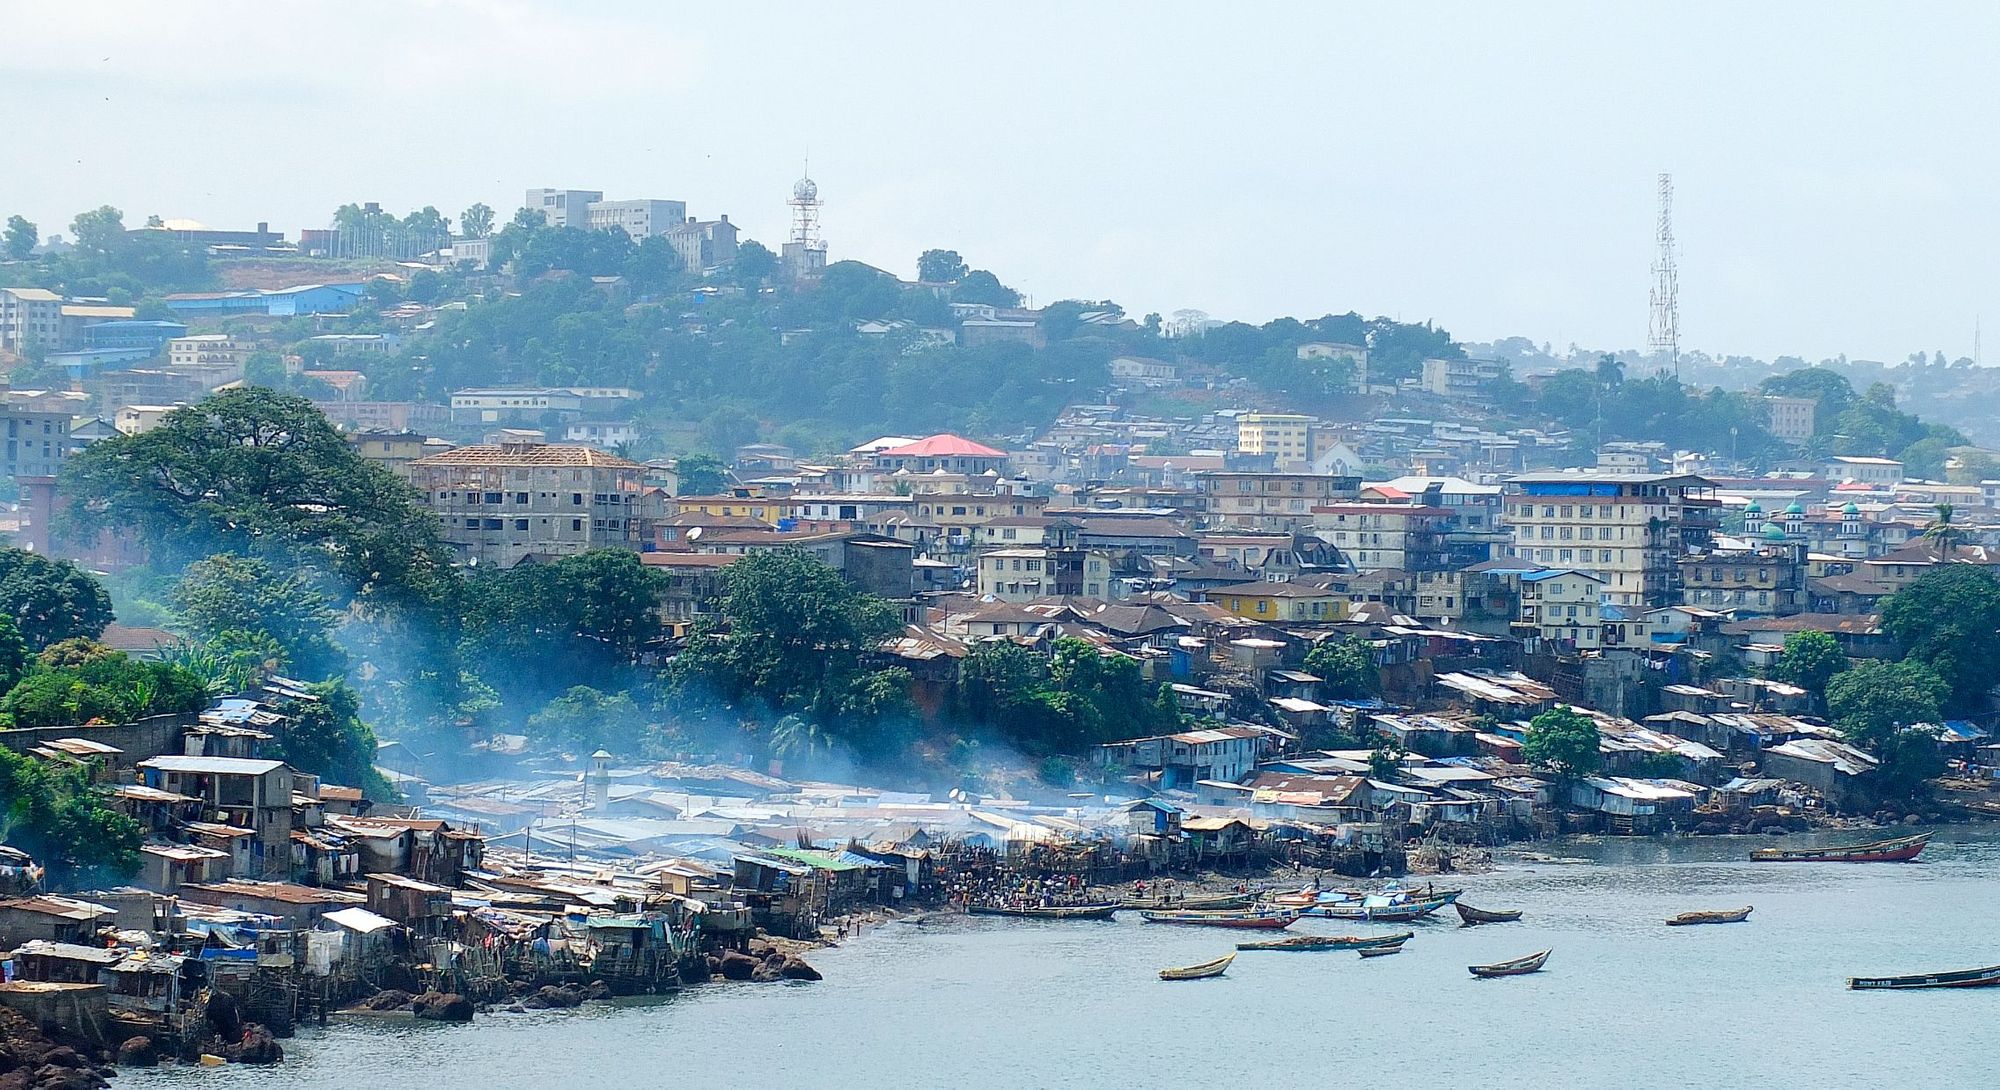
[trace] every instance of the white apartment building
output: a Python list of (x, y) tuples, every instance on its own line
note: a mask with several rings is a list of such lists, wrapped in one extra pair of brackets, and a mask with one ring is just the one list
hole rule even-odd
[(63, 298), (56, 293), (40, 288), (0, 288), (0, 349), (12, 353), (23, 353), (31, 343), (53, 351), (60, 347)]
[(228, 334), (216, 333), (172, 338), (168, 343), (168, 359), (170, 369), (211, 367), (232, 367), (240, 370), (251, 351), (248, 344)]
[(1530, 571), (1521, 576), (1520, 622), (1542, 640), (1567, 643), (1579, 650), (1597, 649), (1601, 642), (1600, 602), (1605, 581), (1596, 575), (1571, 569)]
[(524, 207), (542, 212), (549, 227), (582, 227), (588, 226), (588, 209), (591, 204), (603, 201), (603, 191), (593, 191), (545, 188), (534, 188), (526, 191)]
[(589, 203), (586, 210), (586, 223), (590, 230), (619, 229), (625, 231), (635, 243), (656, 235), (662, 235), (685, 222), (687, 215), (686, 201), (634, 199), (613, 201), (600, 200)]
[(1813, 398), (1766, 395), (1764, 399), (1767, 411), (1768, 428), (1774, 437), (1791, 444), (1801, 444), (1810, 439), (1815, 431), (1817, 403)]
[(1625, 606), (1660, 606), (1678, 601), (1678, 558), (1693, 547), (1706, 547), (1719, 524), (1720, 509), (1707, 479), (1690, 475), (1635, 475), (1555, 472), (1517, 476), (1505, 484), (1503, 528), (1514, 539), (1506, 546), (1507, 556), (1556, 568), (1574, 568), (1603, 578), (1605, 600)]
[(1237, 418), (1237, 451), (1247, 455), (1268, 455), (1274, 458), (1274, 468), (1291, 468), (1305, 465), (1311, 458), (1310, 434), (1314, 418), (1306, 415), (1275, 413), (1242, 413)]
[(1850, 481), (1873, 486), (1893, 487), (1903, 481), (1906, 466), (1900, 461), (1881, 457), (1837, 456), (1828, 459), (1822, 473), (1829, 481), (1842, 482)]

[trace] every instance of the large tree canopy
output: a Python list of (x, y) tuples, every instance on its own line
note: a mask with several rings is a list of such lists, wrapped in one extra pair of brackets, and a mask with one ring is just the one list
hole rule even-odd
[(1940, 565), (1890, 598), (1883, 609), (1883, 625), (1911, 660), (1929, 666), (1947, 686), (1946, 709), (1972, 712), (1980, 708), (1986, 692), (2000, 681), (2000, 582), (1974, 565), (1950, 563)]
[(229, 632), (267, 636), (282, 651), (286, 671), (315, 681), (344, 673), (345, 659), (331, 639), (337, 619), (321, 589), (304, 573), (280, 574), (262, 559), (221, 554), (192, 564), (171, 595), (173, 604), (185, 628), (203, 641), (215, 640)]
[(1529, 764), (1553, 771), (1560, 779), (1569, 780), (1588, 775), (1600, 767), (1599, 731), (1595, 722), (1587, 716), (1569, 707), (1559, 706), (1533, 717), (1526, 729), (1522, 756)]
[(29, 647), (38, 650), (66, 639), (97, 637), (114, 618), (111, 600), (101, 584), (71, 563), (16, 549), (0, 549), (0, 612), (8, 616)]

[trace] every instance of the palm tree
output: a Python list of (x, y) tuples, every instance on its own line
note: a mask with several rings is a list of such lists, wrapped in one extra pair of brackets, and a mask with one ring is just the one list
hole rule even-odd
[(1595, 377), (1600, 386), (1609, 389), (1620, 386), (1623, 380), (1624, 364), (1613, 355), (1607, 353), (1601, 355), (1595, 366)]
[(1924, 539), (1931, 544), (1940, 560), (1950, 560), (1962, 540), (1963, 532), (1953, 524), (1954, 506), (1949, 503), (1937, 503), (1935, 507), (1935, 515), (1922, 534)]
[(769, 746), (772, 755), (782, 760), (794, 757), (808, 759), (831, 751), (831, 738), (822, 726), (797, 715), (788, 715), (779, 719), (772, 727)]

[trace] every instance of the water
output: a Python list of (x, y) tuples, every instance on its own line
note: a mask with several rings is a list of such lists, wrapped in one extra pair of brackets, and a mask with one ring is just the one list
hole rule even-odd
[[(613, 1090), (725, 1080), (733, 1084), (848, 1088), (955, 1086), (970, 1090), (1091, 1087), (1545, 1087), (1990, 1085), (2000, 991), (1846, 992), (1845, 977), (2000, 964), (2000, 833), (1952, 830), (1935, 839), (1920, 865), (1748, 864), (1752, 840), (1617, 841), (1560, 848), (1601, 865), (1537, 865), (1462, 879), (1469, 904), (1526, 910), (1522, 923), (1469, 928), (1425, 923), (1400, 955), (1364, 961), (1350, 952), (1243, 952), (1221, 980), (1169, 983), (1155, 979), (1160, 968), (1209, 960), (1253, 934), (1141, 924), (1131, 913), (1104, 924), (955, 917), (886, 925), (857, 942), (812, 956), (828, 980), (814, 984), (704, 986), (670, 999), (482, 1018), (470, 1027), (350, 1018), (285, 1042), (288, 1060), (280, 1069), (164, 1069), (119, 1080), (125, 1087), (329, 1090), (406, 1085), (441, 1090), (571, 1086)], [(1543, 974), (1478, 981), (1465, 968), (1545, 949), (1555, 952)], [(1749, 924), (1667, 929), (1673, 913), (1756, 905)], [(1313, 919), (1292, 929), (1336, 933), (1390, 928)]]

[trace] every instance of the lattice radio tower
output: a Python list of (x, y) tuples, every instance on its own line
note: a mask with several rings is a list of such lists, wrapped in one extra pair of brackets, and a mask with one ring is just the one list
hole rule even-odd
[(1678, 379), (1678, 288), (1672, 220), (1672, 181), (1670, 173), (1660, 173), (1658, 177), (1657, 253), (1652, 266), (1653, 279), (1648, 346), (1653, 355), (1665, 354), (1667, 365)]
[(825, 244), (820, 235), (819, 221), (822, 204), (817, 185), (810, 177), (808, 164), (805, 173), (794, 186), (792, 199), (788, 203), (793, 211), (791, 232), (788, 241), (803, 250), (824, 250)]

